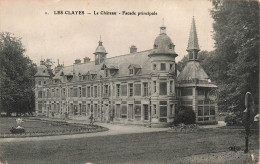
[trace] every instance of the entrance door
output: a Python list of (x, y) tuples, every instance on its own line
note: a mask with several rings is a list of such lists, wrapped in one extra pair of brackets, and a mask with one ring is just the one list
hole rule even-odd
[(128, 107), (128, 119), (134, 119), (133, 114), (134, 116), (133, 108), (133, 104), (129, 104)]

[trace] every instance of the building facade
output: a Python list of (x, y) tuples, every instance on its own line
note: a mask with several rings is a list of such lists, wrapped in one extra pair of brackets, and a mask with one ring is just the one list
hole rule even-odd
[(150, 124), (153, 126), (165, 126), (174, 121), (175, 114), (180, 110), (190, 108), (194, 110), (196, 114), (196, 121), (199, 123), (216, 123), (217, 106), (215, 102), (215, 98), (214, 91), (215, 85), (211, 83), (207, 75), (197, 60), (197, 56), (199, 49), (197, 36), (194, 18), (193, 19), (187, 51), (189, 52), (190, 60), (183, 70), (178, 76), (175, 59), (177, 55), (175, 51), (175, 46), (167, 34), (165, 26), (160, 27), (160, 33), (156, 38), (152, 49), (144, 51), (138, 52), (135, 46), (130, 46), (130, 53), (125, 55), (109, 58), (101, 40), (100, 40), (94, 53), (95, 57), (95, 62), (85, 57), (83, 64), (78, 58), (72, 66), (65, 66), (59, 65), (55, 71), (54, 77), (49, 76), (47, 68), (42, 60), (35, 77), (35, 96), (36, 112), (37, 116), (88, 120), (91, 114), (92, 114), (96, 121), (108, 122), (113, 118), (114, 122), (130, 124)]

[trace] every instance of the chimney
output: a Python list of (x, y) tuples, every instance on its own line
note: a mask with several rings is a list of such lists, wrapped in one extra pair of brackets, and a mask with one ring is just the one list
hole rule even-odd
[(138, 51), (137, 50), (136, 46), (132, 45), (130, 48), (130, 53), (134, 53)]
[(81, 62), (81, 60), (80, 59), (76, 59), (74, 64), (80, 64)]
[(86, 58), (82, 58), (84, 59), (84, 63), (86, 63), (90, 61), (90, 58), (88, 57), (84, 57)]
[(44, 61), (42, 59), (40, 62), (40, 65), (44, 65)]

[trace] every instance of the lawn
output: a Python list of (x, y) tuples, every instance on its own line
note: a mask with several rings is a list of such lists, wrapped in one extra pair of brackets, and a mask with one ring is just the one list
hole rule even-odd
[[(97, 126), (92, 126), (76, 124), (69, 124), (65, 122), (61, 121), (58, 122), (50, 121), (35, 120), (27, 118), (23, 118), (23, 122), (19, 125), (25, 128), (25, 134), (11, 134), (10, 129), (12, 127), (17, 127), (16, 118), (14, 117), (3, 117), (1, 118), (0, 119), (0, 138), (3, 137), (21, 137), (32, 136), (53, 135), (67, 134), (76, 133), (82, 133), (95, 131), (97, 129)], [(98, 128), (100, 130), (106, 130), (103, 128)]]
[[(243, 151), (244, 147), (244, 130), (238, 129), (199, 129), (198, 131), (190, 132), (157, 132), (137, 134), (131, 134), (111, 136), (94, 137), (75, 139), (31, 142), (3, 143), (0, 144), (0, 157), (11, 164), (20, 163), (18, 164), (39, 163), (85, 163), (89, 162), (96, 163), (173, 163), (178, 163), (184, 158), (207, 154), (208, 153), (221, 153), (226, 156), (230, 153), (229, 146), (239, 146)], [(253, 133), (250, 138), (249, 145), (250, 150), (255, 149), (259, 149), (258, 133)], [(241, 160), (238, 155), (231, 163), (239, 164), (239, 163), (243, 164), (248, 161)]]

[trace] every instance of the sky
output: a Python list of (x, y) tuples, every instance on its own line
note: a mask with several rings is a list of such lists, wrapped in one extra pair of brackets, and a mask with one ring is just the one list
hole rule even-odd
[[(214, 41), (212, 38), (212, 26), (213, 20), (210, 15), (209, 11), (212, 7), (211, 1), (205, 0), (124, 0), (126, 1), (118, 0), (54, 0), (0, 0), (0, 32), (12, 32), (14, 36), (22, 38), (22, 42), (26, 50), (25, 55), (27, 56), (37, 64), (43, 59), (51, 58), (57, 65), (57, 60), (66, 65), (72, 65), (75, 59), (81, 59), (83, 62), (83, 57), (89, 57), (94, 60), (94, 52), (99, 43), (100, 35), (107, 53), (107, 58), (127, 54), (129, 53), (129, 47), (134, 44), (137, 48), (137, 51), (143, 51), (153, 48), (154, 41), (160, 32), (160, 27), (164, 23), (166, 27), (166, 33), (172, 40), (175, 45), (175, 50), (178, 55), (176, 61), (180, 60), (187, 54), (186, 50), (188, 42), (189, 33), (193, 15), (195, 18), (196, 26), (199, 42), (200, 49), (210, 51), (214, 49)], [(139, 16), (135, 15), (122, 15), (122, 11), (131, 12), (156, 12), (158, 15), (143, 15)], [(84, 15), (70, 15), (64, 13), (66, 12), (73, 13), (71, 11), (84, 11)], [(117, 12), (117, 15), (100, 15), (100, 11)], [(64, 14), (54, 14), (61, 10)], [(99, 15), (94, 15), (94, 13), (99, 12)]]

